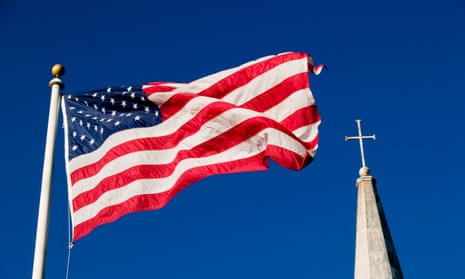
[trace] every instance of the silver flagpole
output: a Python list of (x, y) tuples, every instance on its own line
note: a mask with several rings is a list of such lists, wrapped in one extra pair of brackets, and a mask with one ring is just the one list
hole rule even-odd
[(52, 67), (52, 73), (54, 77), (49, 83), (49, 87), (51, 88), (51, 96), (48, 123), (43, 168), (41, 189), (38, 216), (34, 257), (32, 277), (34, 279), (40, 279), (44, 278), (45, 263), (46, 255), (48, 232), (49, 215), (51, 191), (53, 169), (54, 153), (54, 148), (56, 137), (60, 97), (60, 91), (64, 86), (64, 85), (60, 78), (64, 73), (64, 66), (57, 64)]

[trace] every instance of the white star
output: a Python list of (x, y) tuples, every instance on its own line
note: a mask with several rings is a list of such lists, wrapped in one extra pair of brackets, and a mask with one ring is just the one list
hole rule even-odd
[(98, 93), (96, 92), (92, 94), (92, 97), (96, 98), (98, 95)]
[(127, 105), (125, 100), (123, 100), (121, 104), (121, 105), (124, 109), (126, 106)]
[(102, 95), (100, 98), (102, 101), (102, 103), (105, 99), (105, 95)]
[(117, 126), (119, 126), (121, 122), (120, 121), (116, 121), (114, 125)]
[(140, 120), (142, 118), (138, 115), (133, 119), (136, 121)]
[(75, 151), (79, 148), (78, 147), (77, 145), (73, 145), (72, 148), (73, 151)]
[(95, 143), (95, 141), (96, 140), (92, 139), (89, 141), (90, 145), (91, 145)]
[(132, 91), (132, 86), (130, 86), (126, 89), (129, 91)]
[(133, 107), (133, 109), (137, 110), (138, 106), (137, 103), (134, 103), (132, 107)]
[(135, 97), (135, 93), (131, 93), (131, 95), (130, 95), (133, 100)]
[(110, 88), (112, 87), (108, 87), (107, 90), (108, 93), (110, 93), (112, 89)]
[(82, 141), (87, 137), (85, 135), (81, 135), (80, 138), (81, 142)]

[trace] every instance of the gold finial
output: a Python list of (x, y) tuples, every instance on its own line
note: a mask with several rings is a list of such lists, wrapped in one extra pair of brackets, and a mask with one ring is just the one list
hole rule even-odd
[(52, 75), (56, 78), (59, 78), (64, 75), (65, 71), (65, 69), (63, 65), (59, 64), (55, 64), (52, 68), (51, 71)]

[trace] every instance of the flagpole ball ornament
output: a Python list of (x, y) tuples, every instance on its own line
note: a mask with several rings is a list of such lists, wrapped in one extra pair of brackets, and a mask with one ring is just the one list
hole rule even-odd
[(63, 65), (59, 64), (56, 64), (52, 67), (51, 72), (54, 77), (59, 78), (63, 76), (65, 72), (65, 69)]
[(370, 169), (367, 167), (362, 167), (361, 169), (360, 167), (359, 174), (361, 177), (365, 176), (369, 176), (370, 174)]
[(60, 78), (61, 77), (65, 74), (65, 69), (63, 65), (59, 64), (56, 64), (52, 67), (51, 72), (54, 77), (49, 83), (49, 86), (50, 88), (55, 84), (59, 85), (60, 89), (64, 89), (64, 85)]

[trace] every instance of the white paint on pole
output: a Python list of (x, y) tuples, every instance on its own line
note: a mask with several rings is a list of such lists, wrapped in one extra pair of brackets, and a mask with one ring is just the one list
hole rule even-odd
[(55, 78), (50, 81), (49, 85), (51, 89), (51, 96), (48, 123), (44, 158), (39, 206), (34, 257), (32, 279), (40, 279), (44, 278), (45, 263), (47, 246), (48, 230), (50, 203), (53, 169), (54, 155), (56, 136), (60, 98), (60, 89), (63, 88), (63, 83), (59, 78), (64, 72), (63, 67), (55, 73), (54, 71)]

